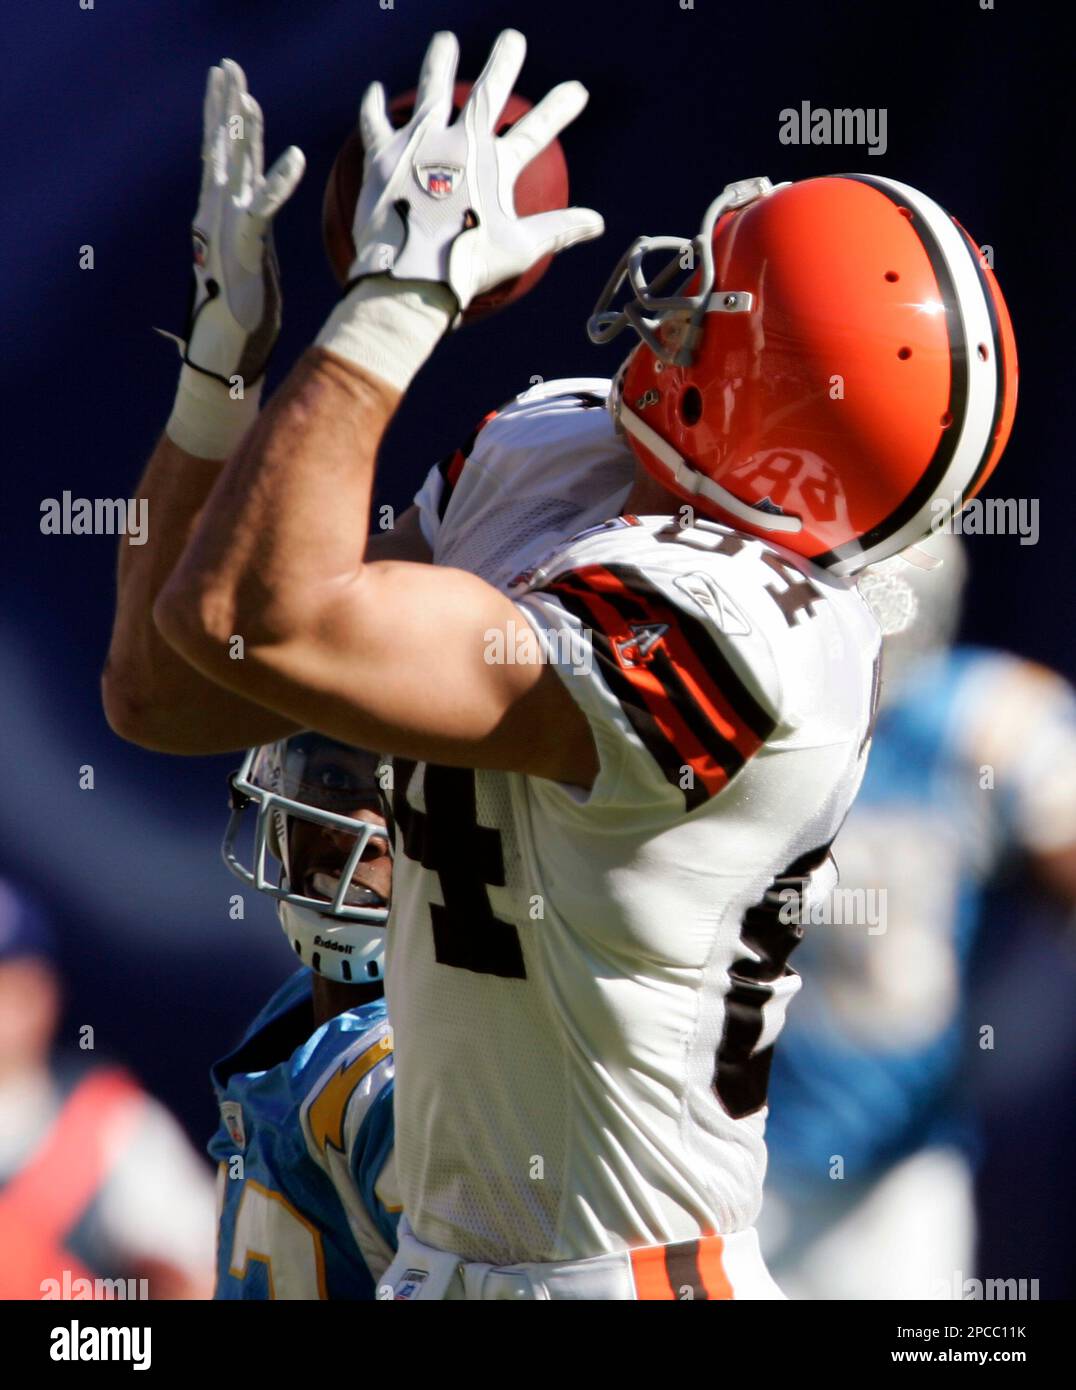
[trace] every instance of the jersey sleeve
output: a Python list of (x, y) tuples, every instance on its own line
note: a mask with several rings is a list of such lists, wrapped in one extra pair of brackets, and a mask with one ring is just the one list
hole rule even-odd
[[(477, 520), (492, 508), (498, 511), (497, 549), (513, 547), (523, 515), (539, 516), (547, 527), (577, 514), (588, 498), (630, 483), (633, 466), (629, 447), (617, 443), (605, 409), (609, 381), (599, 378), (574, 378), (537, 383), (486, 414), (460, 447), (445, 456), (429, 472), (415, 499), (423, 535), (437, 561), (454, 531), (457, 545), (462, 531), (470, 542)], [(447, 562), (470, 568), (457, 555)]]
[(413, 499), (418, 510), (421, 531), (432, 552), (436, 549), (437, 536), (466, 463), (471, 456), (480, 433), (484, 427), (499, 412), (491, 411), (479, 423), (465, 442), (443, 458), (431, 468), (423, 484)]
[(546, 656), (589, 721), (600, 760), (600, 771), (590, 794), (560, 784), (543, 783), (544, 793), (589, 809), (658, 806), (679, 815), (720, 794), (773, 733), (778, 721), (779, 689), (776, 665), (764, 637), (699, 563), (659, 568), (610, 561), (570, 565), (516, 599), (519, 609), (539, 637)]

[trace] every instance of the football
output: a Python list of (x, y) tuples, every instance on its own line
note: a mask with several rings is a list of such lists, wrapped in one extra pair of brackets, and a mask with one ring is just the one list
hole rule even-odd
[[(336, 157), (325, 188), (322, 216), (324, 245), (332, 271), (340, 286), (345, 284), (355, 252), (352, 231), (354, 212), (361, 189), (364, 153), (358, 129), (351, 131)], [(522, 170), (515, 185), (514, 208), (520, 216), (564, 208), (568, 205), (568, 170), (562, 146), (555, 138)], [(482, 319), (522, 297), (538, 283), (553, 258), (547, 255), (521, 275), (496, 286), (474, 300), (462, 316), (465, 323)], [(495, 129), (501, 135), (531, 109), (531, 103), (517, 94), (510, 95)], [(413, 90), (393, 98), (387, 107), (394, 127), (400, 128), (410, 119), (415, 95)], [(457, 117), (471, 89), (471, 83), (456, 83), (453, 93), (454, 112)]]

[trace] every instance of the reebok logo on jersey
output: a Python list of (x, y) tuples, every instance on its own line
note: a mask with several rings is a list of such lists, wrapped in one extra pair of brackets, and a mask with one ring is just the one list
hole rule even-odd
[(679, 588), (700, 607), (719, 630), (729, 635), (748, 635), (751, 630), (750, 624), (737, 606), (709, 575), (701, 571), (678, 577), (674, 581)]

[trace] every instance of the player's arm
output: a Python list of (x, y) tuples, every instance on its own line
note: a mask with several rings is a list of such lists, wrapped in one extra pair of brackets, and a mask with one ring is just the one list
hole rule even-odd
[[(189, 454), (165, 435), (155, 448), (136, 494), (146, 500), (151, 521), (145, 545), (120, 544), (114, 625), (107, 661), (102, 677), (102, 698), (107, 719), (117, 734), (144, 747), (176, 754), (206, 754), (246, 747), (287, 735), (296, 728), (294, 721), (224, 687), (194, 667), (163, 639), (152, 617), (154, 604), (184, 549), (207, 498), (223, 467), (222, 461)], [(394, 529), (371, 536), (367, 551), (371, 557), (429, 561), (429, 550), (419, 528), (417, 509), (411, 508), (399, 518)]]
[[(288, 719), (346, 741), (436, 761), (517, 770), (588, 785), (597, 764), (587, 724), (509, 598), (469, 573), (364, 557), (375, 458), (382, 435), (415, 371), (473, 298), (553, 252), (601, 232), (599, 216), (575, 208), (519, 219), (506, 195), (519, 172), (581, 109), (587, 94), (577, 83), (562, 84), (500, 138), (492, 132), (523, 60), (524, 39), (509, 30), (501, 35), (458, 120), (449, 127), (457, 52), (454, 36), (437, 34), (426, 55), (411, 122), (399, 132), (391, 128), (380, 86), (369, 88), (360, 111), (366, 166), (355, 222), (351, 290), (238, 449), (211, 493), (187, 548), (154, 607), (164, 639), (206, 677)], [(432, 218), (410, 204), (427, 196), (414, 174), (427, 160), (460, 168), (459, 181)], [(243, 637), (243, 661), (230, 659), (235, 636)]]
[[(185, 554), (157, 603), (155, 617), (164, 637), (207, 678), (296, 722), (347, 742), (443, 763), (504, 768), (589, 786), (597, 764), (587, 722), (555, 671), (543, 662), (537, 639), (510, 599), (473, 574), (429, 564), (363, 558), (377, 445), (400, 397), (383, 382), (322, 348), (306, 353), (267, 408), (215, 487)], [(232, 662), (228, 648), (237, 634), (244, 639), (244, 659)]]
[[(103, 705), (112, 729), (127, 739), (162, 752), (202, 754), (250, 746), (292, 732), (294, 722), (220, 686), (192, 666), (162, 639), (152, 619), (153, 605), (182, 552), (223, 465), (256, 417), (264, 372), (279, 326), (279, 286), (268, 226), (302, 172), (302, 156), (292, 148), (262, 180), (261, 112), (247, 91), (242, 69), (227, 60), (208, 77), (204, 114), (202, 187), (195, 217), (195, 284), (176, 405), (136, 491), (151, 521), (144, 545), (120, 543), (114, 628), (102, 682)], [(413, 509), (391, 530), (370, 540), (371, 554), (417, 560), (430, 558)], [(238, 394), (233, 384), (242, 378), (244, 390)]]
[(227, 693), (189, 665), (162, 640), (152, 621), (153, 604), (184, 546), (220, 470), (257, 415), (266, 365), (280, 329), (279, 283), (271, 235), (272, 221), (304, 171), (302, 153), (292, 146), (263, 177), (262, 115), (238, 66), (229, 60), (209, 71), (204, 104), (201, 189), (192, 229), (194, 283), (177, 395), (166, 429), (150, 460), (136, 494), (146, 503), (149, 527), (144, 545), (120, 545), (115, 623), (101, 689), (106, 716), (117, 734), (151, 748), (178, 753), (203, 753), (239, 748), (291, 731), (292, 722), (235, 694)]
[(142, 546), (120, 545), (114, 627), (102, 681), (102, 699), (106, 716), (115, 733), (144, 747), (171, 753), (211, 753), (257, 744), (289, 733), (294, 722), (222, 687), (193, 667), (163, 640), (152, 619), (153, 605), (184, 547), (200, 511), (221, 470), (221, 461), (188, 454), (164, 435), (154, 451), (136, 494), (148, 502), (149, 538)]

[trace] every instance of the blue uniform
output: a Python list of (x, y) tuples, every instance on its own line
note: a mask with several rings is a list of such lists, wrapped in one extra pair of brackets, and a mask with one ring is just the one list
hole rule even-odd
[(208, 1148), (218, 1165), (219, 1217), (216, 1299), (373, 1299), (376, 1281), (392, 1257), (398, 1213), (393, 1166), (393, 1066), (392, 1039), (384, 999), (345, 1012), (314, 1029), (311, 972), (302, 970), (287, 981), (259, 1014), (236, 1049), (213, 1066), (211, 1073), (222, 1121)]
[(870, 1181), (913, 1152), (934, 1145), (973, 1151), (975, 1134), (958, 1087), (961, 1050), (970, 1044), (962, 1012), (969, 958), (987, 903), (985, 888), (1006, 853), (1015, 850), (1048, 851), (1076, 842), (1076, 703), (1068, 686), (1051, 672), (1002, 653), (966, 647), (940, 653), (920, 665), (894, 701), (880, 711), (862, 790), (833, 848), (843, 885), (886, 887), (884, 932), (859, 925), (810, 925), (793, 961), (805, 981), (774, 1056), (767, 1134), (775, 1183), (809, 1206), (812, 1182), (832, 1191), (830, 1166), (838, 1154), (852, 1183)]

